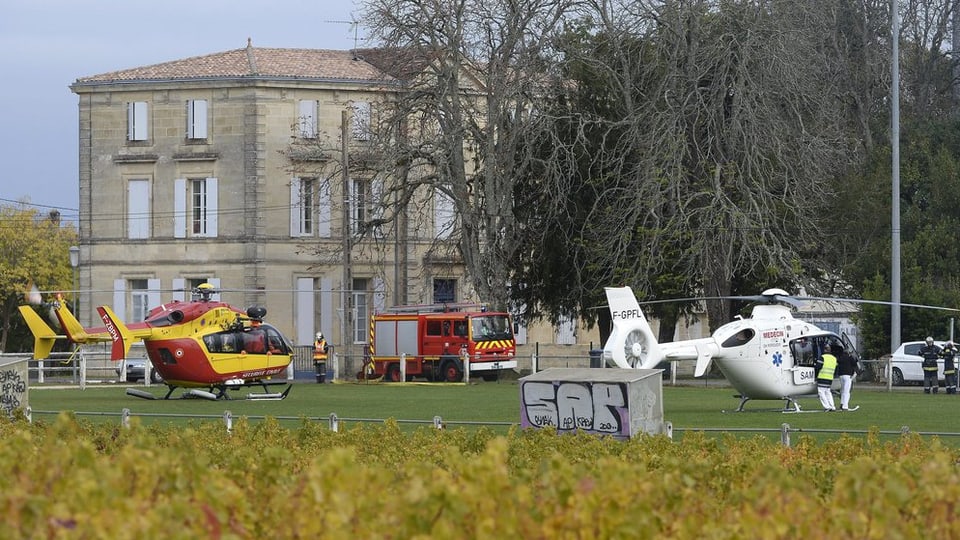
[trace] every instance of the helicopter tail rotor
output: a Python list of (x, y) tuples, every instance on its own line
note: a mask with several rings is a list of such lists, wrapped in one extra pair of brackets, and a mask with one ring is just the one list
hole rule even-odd
[(644, 316), (630, 287), (611, 288), (607, 287), (606, 292), (613, 322), (613, 329), (603, 349), (605, 362), (623, 368), (653, 368), (663, 360), (663, 355), (653, 332)]

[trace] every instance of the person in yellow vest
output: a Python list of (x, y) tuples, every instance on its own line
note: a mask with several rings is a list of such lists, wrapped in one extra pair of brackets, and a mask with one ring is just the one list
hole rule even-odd
[(316, 372), (316, 383), (324, 383), (326, 374), (326, 365), (328, 354), (328, 345), (321, 331), (315, 335), (315, 342), (313, 355), (313, 359)]
[(816, 363), (816, 382), (820, 401), (825, 411), (831, 412), (836, 410), (832, 390), (832, 385), (835, 371), (837, 367), (837, 359), (832, 353), (830, 344), (826, 343), (823, 349), (823, 353)]

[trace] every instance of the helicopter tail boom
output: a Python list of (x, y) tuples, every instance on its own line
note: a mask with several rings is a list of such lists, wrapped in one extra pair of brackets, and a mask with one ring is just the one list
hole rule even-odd
[(664, 354), (639, 306), (638, 302), (630, 287), (605, 287), (613, 324), (613, 329), (603, 349), (603, 356), (606, 364), (611, 364), (623, 368), (653, 368), (664, 359)]
[(91, 341), (96, 341), (96, 337), (88, 333), (82, 325), (70, 311), (63, 302), (55, 309), (56, 316), (60, 323), (61, 327), (69, 340), (76, 343), (85, 343)]
[(40, 359), (48, 358), (51, 352), (57, 338), (66, 336), (58, 336), (51, 328), (36, 312), (33, 308), (27, 305), (20, 305), (19, 309), (27, 325), (34, 337), (35, 341), (33, 359)]

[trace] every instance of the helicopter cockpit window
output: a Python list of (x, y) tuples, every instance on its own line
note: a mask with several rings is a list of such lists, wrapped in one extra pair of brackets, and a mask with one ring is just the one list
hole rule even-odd
[(267, 341), (267, 350), (272, 354), (289, 354), (290, 352), (284, 340), (281, 335), (276, 329), (267, 327), (265, 330)]
[(243, 350), (251, 354), (262, 354), (266, 352), (264, 331), (258, 328), (254, 328), (245, 332), (243, 335)]
[(790, 344), (791, 352), (794, 358), (795, 365), (800, 366), (814, 366), (819, 354), (819, 348), (814, 346), (814, 340), (806, 337), (794, 340)]
[(721, 345), (722, 348), (736, 347), (744, 345), (751, 341), (755, 335), (755, 331), (750, 328), (745, 328), (725, 340)]
[(208, 335), (203, 337), (204, 344), (210, 353), (231, 353), (236, 352), (240, 349), (236, 344), (236, 332), (228, 331)]
[(215, 333), (203, 337), (203, 341), (209, 353), (236, 353), (242, 351), (252, 354), (263, 354), (267, 352), (274, 354), (291, 354), (291, 344), (275, 328), (264, 325), (263, 327), (244, 330), (238, 329)]

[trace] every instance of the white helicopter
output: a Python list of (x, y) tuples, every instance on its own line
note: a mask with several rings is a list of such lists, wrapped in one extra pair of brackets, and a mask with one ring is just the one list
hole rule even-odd
[(704, 376), (714, 361), (729, 383), (740, 393), (740, 403), (736, 410), (740, 413), (748, 400), (785, 400), (783, 412), (801, 412), (797, 397), (812, 397), (816, 395), (815, 369), (813, 365), (828, 342), (834, 351), (843, 350), (856, 356), (856, 350), (848, 339), (793, 317), (792, 310), (798, 302), (781, 289), (768, 289), (759, 296), (748, 298), (756, 302), (749, 318), (739, 318), (718, 328), (711, 337), (667, 343), (658, 343), (630, 287), (606, 287), (606, 292), (613, 323), (613, 329), (603, 349), (604, 364), (625, 368), (653, 368), (663, 361), (696, 360), (695, 377)]

